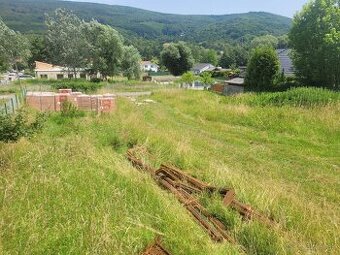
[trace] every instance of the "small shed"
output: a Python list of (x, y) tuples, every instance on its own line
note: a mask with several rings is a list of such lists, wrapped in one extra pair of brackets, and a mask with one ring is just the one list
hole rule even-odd
[(224, 90), (224, 87), (227, 86), (221, 83), (215, 83), (217, 84), (213, 84), (210, 89), (212, 91), (216, 93), (222, 94)]
[(236, 78), (226, 81), (226, 83), (224, 87), (223, 94), (226, 95), (232, 95), (242, 93), (244, 92), (244, 78)]

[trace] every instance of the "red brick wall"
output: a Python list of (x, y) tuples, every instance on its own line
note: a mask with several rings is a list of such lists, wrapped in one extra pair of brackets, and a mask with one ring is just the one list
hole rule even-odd
[(28, 92), (26, 99), (27, 104), (31, 107), (37, 110), (44, 111), (60, 111), (62, 103), (66, 101), (73, 103), (78, 108), (83, 111), (91, 111), (99, 113), (107, 113), (112, 112), (116, 110), (116, 100), (114, 96), (108, 94), (104, 95), (85, 95), (79, 92), (73, 92), (69, 89), (61, 89), (58, 94), (54, 93), (46, 92)]

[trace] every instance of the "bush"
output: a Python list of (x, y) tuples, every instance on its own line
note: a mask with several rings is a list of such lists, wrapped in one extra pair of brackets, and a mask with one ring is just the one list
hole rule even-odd
[(61, 116), (69, 118), (82, 117), (84, 116), (84, 112), (78, 110), (76, 106), (70, 102), (66, 101), (64, 101), (61, 106)]
[(251, 105), (264, 106), (286, 106), (284, 105), (299, 107), (308, 107), (323, 106), (334, 103), (340, 102), (340, 94), (336, 92), (330, 90), (319, 88), (310, 88), (302, 87), (298, 88), (290, 89), (284, 92), (266, 93), (262, 93), (245, 99), (246, 103)]
[(99, 83), (103, 80), (102, 79), (98, 78), (91, 78), (91, 80), (90, 81), (94, 83)]
[(251, 57), (248, 63), (245, 80), (246, 88), (247, 90), (258, 91), (268, 91), (272, 90), (276, 83), (279, 73), (279, 60), (277, 55), (274, 49), (269, 47), (261, 47), (255, 49), (252, 53)]
[(74, 91), (78, 91), (86, 93), (90, 92), (94, 92), (103, 87), (103, 84), (101, 83), (92, 82), (81, 80), (62, 80), (57, 83), (53, 83), (51, 84), (53, 88), (58, 89), (64, 89), (69, 88), (73, 90)]
[(57, 89), (62, 89), (69, 88), (73, 90), (74, 91), (84, 92), (85, 93), (94, 92), (103, 87), (104, 84), (100, 82), (100, 79), (96, 79), (90, 82), (82, 79), (73, 79), (53, 80), (48, 80), (39, 79), (35, 80), (30, 80), (24, 81), (29, 84), (50, 85), (52, 88)]
[(13, 115), (7, 115), (3, 113), (0, 113), (0, 141), (7, 142), (16, 141), (23, 137), (31, 137), (35, 133), (41, 130), (46, 119), (44, 114), (39, 113), (35, 118), (33, 122), (29, 122), (28, 119), (27, 113), (21, 110), (17, 114)]

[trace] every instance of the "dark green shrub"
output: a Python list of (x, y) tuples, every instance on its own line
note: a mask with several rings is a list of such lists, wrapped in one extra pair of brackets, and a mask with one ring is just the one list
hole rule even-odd
[(101, 88), (104, 85), (100, 83), (91, 82), (82, 80), (62, 80), (57, 83), (53, 82), (51, 85), (53, 88), (58, 89), (64, 89), (68, 88), (73, 90), (74, 91), (84, 92), (85, 93), (94, 92)]
[(36, 80), (27, 80), (26, 82), (29, 84), (48, 85), (57, 90), (60, 89), (64, 89), (69, 88), (73, 90), (74, 91), (84, 92), (85, 93), (94, 92), (103, 87), (104, 84), (99, 82), (101, 80), (89, 81), (82, 79), (73, 79), (53, 80), (46, 80), (38, 79)]
[(279, 67), (280, 65), (278, 57), (274, 49), (269, 47), (259, 47), (254, 50), (248, 63), (247, 67), (247, 71), (245, 79), (246, 89), (252, 91), (269, 91), (273, 89), (277, 83), (277, 79), (279, 75)]
[(45, 114), (40, 113), (36, 115), (35, 120), (29, 123), (27, 113), (21, 110), (14, 115), (5, 114), (0, 112), (0, 141), (7, 142), (16, 141), (23, 137), (30, 137), (37, 132), (41, 130), (46, 119)]
[(103, 80), (102, 79), (98, 78), (91, 78), (91, 80), (90, 81), (94, 83), (99, 83)]

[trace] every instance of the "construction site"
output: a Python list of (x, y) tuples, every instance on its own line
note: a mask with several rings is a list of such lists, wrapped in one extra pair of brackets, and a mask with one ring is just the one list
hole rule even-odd
[(44, 112), (58, 112), (61, 110), (63, 102), (67, 102), (71, 103), (81, 111), (86, 111), (98, 113), (108, 113), (112, 112), (116, 110), (116, 96), (112, 94), (96, 95), (87, 95), (80, 92), (73, 92), (72, 89), (59, 89), (59, 93), (51, 92), (32, 92), (28, 91), (26, 95), (26, 102), (28, 106), (34, 109)]
[[(39, 131), (11, 142), (0, 142), (1, 194), (0, 248), (7, 254), (75, 254), (158, 255), (315, 254), (338, 254), (339, 202), (338, 191), (339, 175), (338, 102), (314, 107), (259, 105), (254, 104), (263, 97), (255, 94), (225, 98), (213, 92), (173, 89), (145, 92), (102, 90), (93, 95), (62, 89), (50, 92), (47, 86), (39, 91), (28, 90), (22, 110), (27, 110), (27, 121), (34, 120), (36, 115), (45, 116)], [(82, 114), (63, 115), (63, 107), (70, 104)], [(13, 118), (15, 126), (23, 122), (14, 111)], [(7, 114), (7, 120), (13, 115)]]

